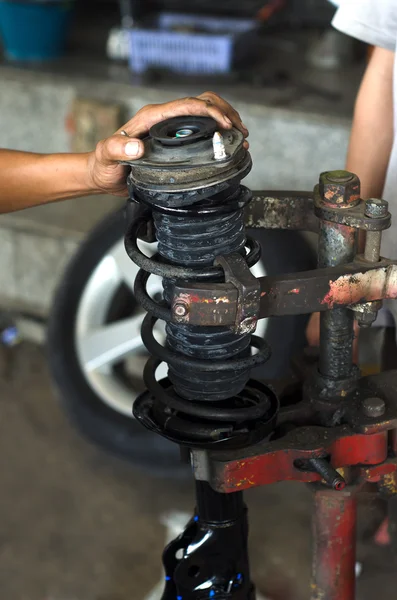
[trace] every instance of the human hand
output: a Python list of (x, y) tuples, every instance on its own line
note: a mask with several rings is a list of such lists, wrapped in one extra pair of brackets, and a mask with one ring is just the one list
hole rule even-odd
[[(206, 92), (197, 97), (189, 97), (166, 103), (148, 105), (143, 108), (124, 126), (108, 139), (100, 141), (94, 151), (88, 155), (88, 173), (89, 187), (96, 192), (122, 196), (128, 196), (126, 184), (126, 167), (120, 164), (120, 161), (132, 161), (141, 158), (144, 153), (144, 144), (140, 138), (144, 137), (153, 125), (164, 120), (179, 116), (203, 116), (212, 118), (224, 129), (230, 129), (234, 126), (242, 132), (244, 136), (248, 137), (248, 131), (242, 123), (240, 115), (229, 103), (213, 92)], [(126, 132), (129, 137), (123, 136), (122, 131)], [(244, 146), (248, 149), (248, 141)]]

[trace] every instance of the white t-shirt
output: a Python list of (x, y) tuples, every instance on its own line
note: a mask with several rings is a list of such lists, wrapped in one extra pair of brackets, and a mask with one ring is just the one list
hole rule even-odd
[[(372, 45), (395, 51), (397, 43), (397, 0), (342, 0), (333, 21), (334, 27), (346, 34)], [(391, 229), (383, 233), (382, 254), (388, 258), (397, 259), (397, 135), (395, 138), (389, 164), (383, 196), (389, 202), (393, 220)], [(395, 131), (397, 126), (397, 61), (394, 72), (394, 115)]]

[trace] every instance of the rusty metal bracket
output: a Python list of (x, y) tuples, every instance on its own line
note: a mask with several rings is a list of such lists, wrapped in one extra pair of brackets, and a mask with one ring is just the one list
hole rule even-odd
[(397, 298), (397, 262), (384, 259), (375, 264), (367, 263), (358, 257), (353, 263), (339, 267), (321, 269), (284, 276), (261, 278), (261, 303), (260, 318), (275, 316), (303, 314), (309, 314), (313, 312), (321, 312), (344, 306), (352, 306), (360, 303)]
[[(339, 267), (319, 269), (311, 271), (271, 277), (263, 277), (257, 280), (261, 290), (259, 318), (288, 315), (309, 314), (313, 312), (321, 312), (344, 306), (354, 309), (354, 305), (386, 299), (397, 299), (397, 262), (383, 259), (378, 263), (369, 263), (358, 256), (353, 263)], [(230, 283), (200, 283), (187, 285), (175, 284), (172, 305), (176, 308), (181, 302), (187, 307), (183, 316), (179, 316), (173, 311), (172, 320), (192, 325), (223, 326), (234, 327), (239, 318), (238, 306), (241, 301), (236, 287)], [(257, 317), (255, 298), (257, 293), (252, 290), (248, 307)]]
[(391, 214), (388, 212), (384, 215), (377, 217), (371, 217), (366, 214), (366, 202), (362, 199), (355, 205), (349, 206), (348, 210), (342, 206), (338, 207), (330, 206), (322, 200), (320, 192), (320, 186), (316, 186), (314, 192), (314, 214), (319, 219), (352, 227), (366, 231), (382, 231), (391, 227)]
[(350, 206), (348, 210), (337, 206), (330, 208), (323, 202), (320, 195), (319, 186), (317, 186), (314, 192), (276, 191), (254, 191), (252, 200), (245, 210), (245, 224), (247, 228), (262, 229), (276, 229), (306, 231), (318, 233), (320, 219), (346, 225), (367, 231), (381, 231), (389, 228), (391, 223), (391, 213), (377, 218), (370, 218), (365, 213), (365, 202), (361, 200), (356, 206)]
[(203, 282), (204, 283), (175, 284), (173, 291), (171, 318), (172, 322), (191, 325), (222, 326), (233, 326), (236, 321), (238, 294), (237, 288), (231, 284), (227, 284), (223, 283), (215, 284)]
[(276, 229), (306, 231), (317, 233), (319, 228), (319, 221), (314, 212), (313, 192), (295, 192), (285, 191), (281, 192), (271, 191), (255, 191), (252, 200), (245, 210), (245, 224), (247, 228), (262, 229)]
[[(226, 451), (192, 451), (192, 463), (196, 478), (208, 481), (213, 488), (222, 493), (229, 493), (286, 480), (306, 482), (318, 482), (324, 479), (324, 474), (301, 466), (309, 460), (327, 457), (331, 466), (339, 472), (349, 485), (362, 483), (366, 481), (376, 482), (397, 470), (397, 448), (390, 435), (397, 427), (397, 371), (391, 371), (363, 378), (360, 383), (360, 390), (347, 413), (343, 424), (331, 428), (310, 424), (307, 409), (303, 406), (302, 416), (306, 415), (306, 425), (297, 426), (283, 434), (279, 433), (273, 440), (266, 440), (254, 446), (242, 450)], [(364, 400), (372, 395), (383, 400), (386, 408), (385, 413), (377, 417), (366, 414)], [(279, 420), (281, 427), (295, 418), (288, 406), (281, 409)], [(397, 493), (397, 489), (393, 489), (392, 493)], [(283, 418), (285, 410), (287, 418)]]
[(226, 256), (220, 256), (215, 259), (214, 264), (223, 268), (225, 275), (225, 282), (233, 285), (237, 290), (236, 317), (233, 330), (237, 333), (244, 334), (254, 332), (256, 328), (259, 316), (261, 290), (259, 281), (251, 272), (244, 258), (239, 253), (234, 253)]

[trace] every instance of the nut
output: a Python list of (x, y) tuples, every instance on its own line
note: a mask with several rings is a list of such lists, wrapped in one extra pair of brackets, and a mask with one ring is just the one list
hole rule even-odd
[(371, 327), (371, 326), (375, 321), (377, 317), (379, 311), (382, 307), (382, 301), (371, 301), (373, 302), (364, 303), (355, 305), (352, 307), (356, 321), (360, 327), (365, 328)]
[(387, 201), (381, 199), (377, 199), (371, 198), (366, 201), (365, 206), (365, 216), (372, 218), (380, 218), (388, 216), (388, 210), (389, 206)]
[(320, 195), (323, 202), (331, 207), (338, 208), (350, 208), (358, 204), (360, 200), (360, 193), (361, 189), (359, 177), (347, 171), (339, 170), (335, 171), (325, 172), (320, 175), (319, 186)]
[(360, 328), (367, 328), (371, 327), (376, 320), (377, 317), (377, 313), (371, 313), (367, 312), (369, 313), (355, 313), (355, 317), (358, 324)]
[(372, 418), (377, 418), (383, 416), (386, 410), (386, 406), (385, 401), (379, 398), (373, 397), (372, 398), (368, 398), (363, 401), (362, 406), (363, 411), (366, 416)]
[(246, 334), (255, 331), (257, 324), (258, 321), (256, 317), (248, 317), (241, 322), (239, 328), (238, 327), (238, 332), (242, 334)]
[(174, 305), (174, 314), (179, 317), (185, 317), (188, 313), (189, 312), (188, 307), (186, 304), (179, 302)]

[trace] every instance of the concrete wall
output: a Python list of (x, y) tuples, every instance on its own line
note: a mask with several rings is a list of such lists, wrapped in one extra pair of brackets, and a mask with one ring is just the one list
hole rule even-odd
[[(36, 313), (47, 314), (51, 304), (53, 293), (61, 277), (66, 264), (89, 229), (107, 212), (115, 208), (115, 199), (105, 198), (100, 202), (95, 198), (48, 206), (0, 217), (0, 305), (20, 306)], [(39, 152), (68, 152), (70, 141), (64, 125), (75, 96), (121, 103), (125, 108), (126, 116), (131, 116), (143, 106), (149, 103), (163, 102), (186, 94), (186, 90), (161, 92), (154, 89), (107, 83), (92, 79), (71, 78), (0, 68), (0, 147)], [(321, 171), (343, 167), (344, 163), (349, 129), (349, 121), (266, 107), (242, 101), (233, 102), (233, 96), (227, 96), (240, 112), (251, 133), (250, 140), (254, 169), (245, 182), (254, 189), (312, 189)]]
[[(65, 130), (65, 120), (75, 95), (119, 102), (125, 106), (126, 115), (132, 116), (137, 110), (146, 104), (166, 101), (182, 95), (184, 91), (162, 91), (94, 80), (70, 79), (7, 69), (0, 69), (0, 147), (4, 147), (41, 152), (52, 152), (67, 151), (69, 147), (68, 135)], [(234, 103), (251, 133), (250, 137), (251, 149), (254, 161), (254, 169), (247, 182), (252, 188), (292, 188), (309, 189), (313, 187), (319, 172), (329, 169), (340, 168), (344, 166), (349, 127), (347, 120), (295, 112), (290, 110), (270, 108), (240, 101)], [(233, 104), (233, 97), (229, 94), (228, 98)]]

